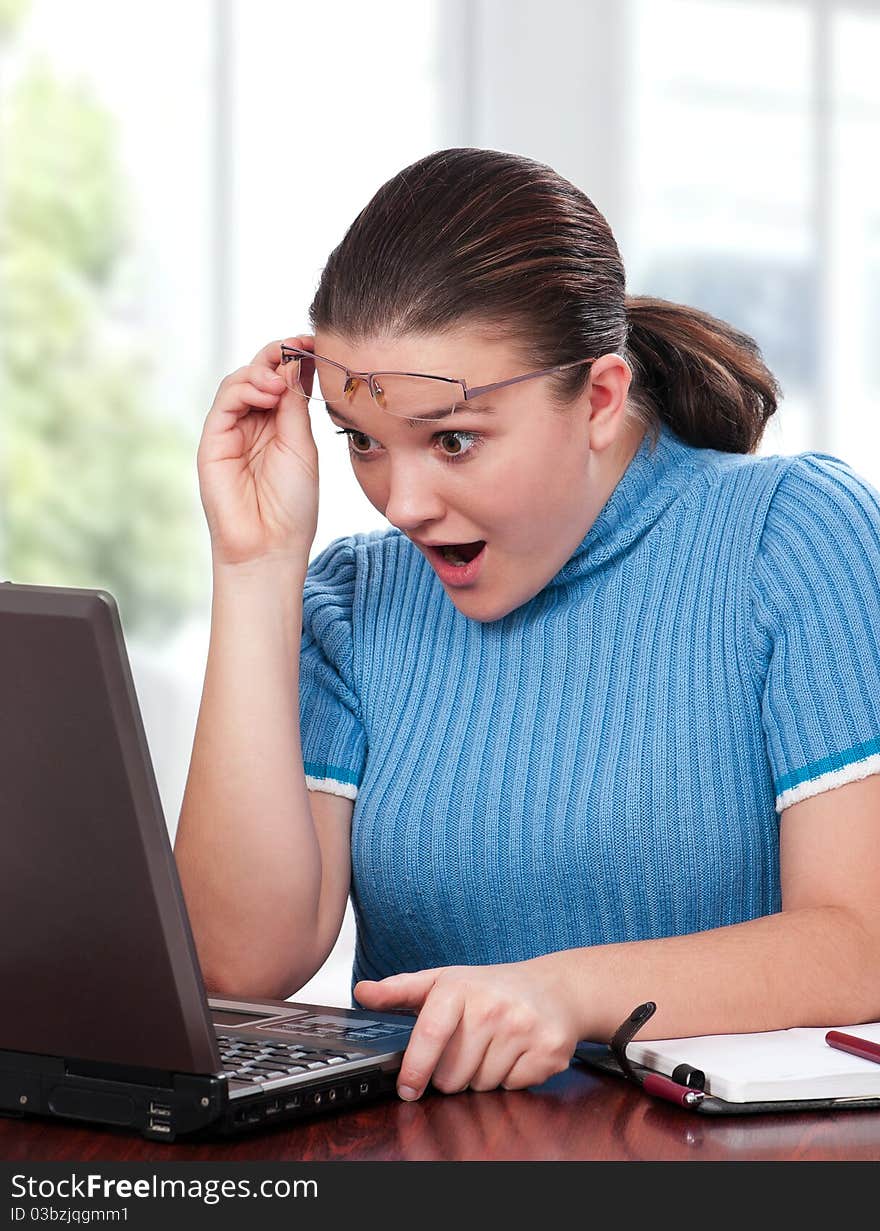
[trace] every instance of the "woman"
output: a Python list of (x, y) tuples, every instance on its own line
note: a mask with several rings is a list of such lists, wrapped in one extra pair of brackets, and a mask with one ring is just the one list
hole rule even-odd
[[(350, 889), (358, 927), (352, 993), (362, 1007), (419, 1013), (397, 1085), (400, 1094), (534, 1085), (567, 1066), (578, 1039), (605, 1041), (638, 1002), (658, 1003), (644, 1038), (862, 1022), (880, 1016), (880, 655), (880, 495), (844, 462), (824, 454), (754, 456), (779, 390), (752, 339), (704, 313), (660, 300), (626, 297), (624, 267), (608, 225), (586, 196), (544, 164), (482, 148), (433, 152), (379, 189), (329, 258), (310, 310), (312, 333), (271, 344), (222, 382), (205, 424), (197, 462), (215, 564), (212, 624), (206, 678), (176, 850), (208, 987), (286, 999), (314, 975), (336, 943)], [(338, 538), (308, 563), (317, 524), (318, 458), (308, 419), (311, 404), (345, 433), (356, 480), (391, 528)], [(446, 562), (437, 545), (460, 545)]]

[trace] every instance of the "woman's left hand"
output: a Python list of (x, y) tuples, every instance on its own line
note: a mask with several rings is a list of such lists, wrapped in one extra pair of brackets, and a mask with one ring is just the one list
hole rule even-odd
[(429, 1082), (446, 1094), (465, 1090), (517, 1089), (539, 1084), (567, 1068), (579, 1039), (574, 1007), (559, 988), (558, 977), (537, 959), (499, 965), (442, 967), (392, 976), (378, 981), (359, 981), (353, 991), (358, 1002), (368, 1010), (399, 1009), (419, 1014), (402, 1062), (397, 1085), (398, 1095), (407, 1100), (418, 1098)]

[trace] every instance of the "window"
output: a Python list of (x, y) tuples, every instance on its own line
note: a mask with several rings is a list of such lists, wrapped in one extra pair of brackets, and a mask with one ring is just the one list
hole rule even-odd
[(633, 241), (625, 255), (631, 287), (704, 308), (752, 334), (782, 385), (784, 400), (766, 432), (760, 452), (792, 452), (815, 447), (854, 460), (864, 476), (880, 484), (880, 383), (875, 345), (880, 299), (880, 178), (872, 151), (880, 147), (880, 88), (872, 68), (880, 51), (880, 17), (875, 6), (827, 3), (758, 3), (753, 0), (634, 0), (630, 21), (631, 81), (630, 212)]

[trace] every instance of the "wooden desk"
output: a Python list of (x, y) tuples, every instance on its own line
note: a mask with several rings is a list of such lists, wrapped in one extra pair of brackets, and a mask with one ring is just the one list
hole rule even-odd
[(281, 1126), (235, 1141), (156, 1143), (124, 1130), (80, 1128), (73, 1122), (0, 1118), (0, 1159), (10, 1162), (71, 1161), (157, 1162), (238, 1160), (243, 1162), (412, 1161), (777, 1161), (875, 1161), (880, 1159), (880, 1111), (844, 1111), (820, 1114), (789, 1114), (718, 1118), (695, 1115), (645, 1096), (620, 1079), (591, 1072), (574, 1063), (568, 1071), (531, 1090), (445, 1095), (434, 1092), (410, 1105), (394, 1098), (352, 1112), (322, 1117), (287, 1128)]

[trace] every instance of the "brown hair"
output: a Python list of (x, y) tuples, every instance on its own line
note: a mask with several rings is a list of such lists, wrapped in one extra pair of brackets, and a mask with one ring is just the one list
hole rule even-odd
[[(776, 411), (780, 388), (752, 337), (701, 310), (646, 296), (626, 296), (624, 265), (609, 225), (587, 196), (548, 166), (517, 154), (478, 148), (455, 148), (433, 152), (388, 179), (361, 211), (327, 261), (309, 312), (311, 326), (358, 343), (379, 336), (430, 335), (470, 326), (480, 335), (511, 342), (526, 372), (616, 351), (633, 369), (628, 405), (656, 439), (660, 419), (690, 445), (748, 454), (757, 448), (769, 417)], [(588, 382), (590, 364), (550, 376), (551, 392), (561, 406), (576, 398)]]

